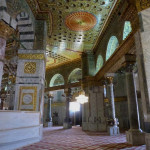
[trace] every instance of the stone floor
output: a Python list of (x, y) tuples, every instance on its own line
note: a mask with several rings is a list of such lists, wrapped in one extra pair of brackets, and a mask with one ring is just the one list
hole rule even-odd
[(24, 147), (18, 150), (121, 150), (144, 150), (146, 149), (145, 146), (133, 147), (130, 145), (126, 143), (126, 139), (124, 134), (120, 134), (119, 136), (108, 136), (107, 133), (93, 132), (83, 132), (81, 129), (81, 127), (74, 127), (71, 129), (65, 130), (61, 127), (54, 127), (50, 128), (44, 128), (44, 134), (43, 139), (41, 142), (30, 145), (31, 146)]

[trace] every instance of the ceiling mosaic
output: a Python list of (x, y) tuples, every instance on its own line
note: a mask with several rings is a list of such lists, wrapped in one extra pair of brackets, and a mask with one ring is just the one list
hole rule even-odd
[(77, 12), (73, 13), (66, 17), (65, 22), (66, 25), (70, 30), (79, 32), (86, 31), (90, 30), (91, 29), (96, 25), (97, 21), (96, 17), (93, 15), (89, 13), (85, 12)]
[[(51, 20), (48, 22), (52, 21), (51, 27), (51, 31), (48, 36), (47, 41), (47, 66), (50, 66), (58, 64), (56, 63), (61, 63), (65, 61), (68, 61), (80, 58), (80, 54), (84, 51), (85, 52), (91, 50), (93, 50), (94, 45), (97, 40), (105, 22), (107, 19), (113, 7), (117, 1), (118, 0), (27, 0), (27, 1), (31, 7), (31, 3), (32, 5), (31, 10), (33, 6), (33, 2), (35, 3), (38, 10), (38, 11), (43, 12), (43, 15), (46, 11), (51, 13)], [(34, 10), (35, 12), (35, 7)]]

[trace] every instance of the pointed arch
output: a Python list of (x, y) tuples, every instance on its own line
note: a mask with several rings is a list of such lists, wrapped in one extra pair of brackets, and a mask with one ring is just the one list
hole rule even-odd
[(117, 48), (119, 45), (119, 44), (118, 40), (116, 36), (112, 36), (109, 41), (107, 46), (106, 57), (106, 62), (108, 60)]

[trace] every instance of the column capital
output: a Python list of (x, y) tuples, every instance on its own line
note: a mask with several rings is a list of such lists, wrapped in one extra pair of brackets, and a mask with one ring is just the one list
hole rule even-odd
[(68, 97), (71, 95), (71, 88), (66, 88), (65, 90), (64, 88), (64, 92), (67, 98)]
[(107, 79), (107, 80), (109, 84), (113, 84), (113, 78), (115, 77), (110, 76), (105, 78)]
[(53, 98), (54, 98), (52, 94), (48, 94), (49, 101), (50, 100)]
[(120, 70), (117, 71), (121, 73), (132, 72), (136, 67), (136, 55), (128, 54), (126, 55), (124, 55), (123, 60), (124, 58), (124, 62), (123, 62)]
[(126, 63), (122, 69), (124, 71), (121, 71), (127, 73), (131, 73), (136, 70), (137, 70), (137, 65), (134, 63)]
[(11, 35), (12, 34), (16, 31), (15, 30), (9, 26), (9, 25), (4, 22), (5, 21), (0, 20), (0, 30), (1, 28), (0, 33), (0, 37), (6, 39), (7, 40)]
[(107, 73), (106, 72), (105, 77), (109, 84), (113, 84), (113, 79), (115, 74), (113, 73)]

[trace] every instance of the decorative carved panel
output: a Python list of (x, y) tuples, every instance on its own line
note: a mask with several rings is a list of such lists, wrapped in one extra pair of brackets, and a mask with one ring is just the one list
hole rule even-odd
[(22, 86), (20, 87), (19, 98), (20, 102), (19, 106), (19, 110), (24, 110), (28, 111), (27, 110), (31, 111), (35, 111), (36, 110), (37, 96), (37, 87), (35, 86)]
[(34, 74), (36, 71), (36, 62), (25, 62), (24, 67), (24, 73), (29, 74)]

